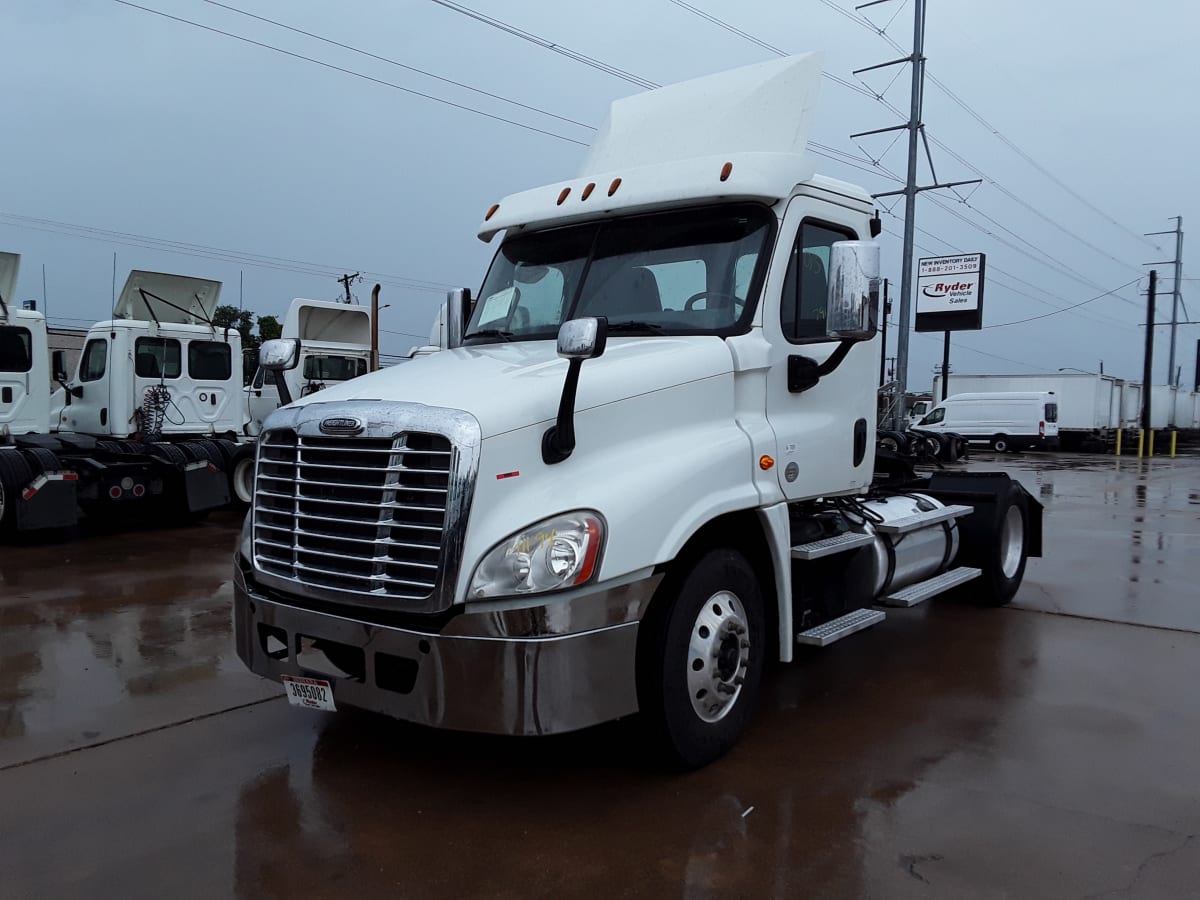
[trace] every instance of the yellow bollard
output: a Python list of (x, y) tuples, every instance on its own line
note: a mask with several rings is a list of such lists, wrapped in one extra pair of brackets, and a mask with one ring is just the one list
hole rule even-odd
[(1153, 428), (1149, 432), (1149, 436), (1148, 451), (1147, 456), (1153, 456), (1154, 450), (1154, 442), (1155, 432)]
[(1120, 456), (1121, 454), (1123, 429), (1118, 428), (1116, 434), (1115, 455)]
[(1143, 457), (1144, 443), (1145, 433), (1144, 429), (1139, 429), (1138, 436), (1138, 448), (1137, 455), (1139, 459)]
[(1170, 447), (1170, 457), (1175, 459), (1176, 453), (1176, 447), (1177, 431), (1172, 430), (1171, 434)]

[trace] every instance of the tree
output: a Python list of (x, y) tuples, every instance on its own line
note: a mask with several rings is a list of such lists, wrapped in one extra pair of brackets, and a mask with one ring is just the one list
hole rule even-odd
[(252, 330), (256, 316), (251, 310), (241, 310), (231, 305), (217, 306), (212, 318), (213, 324), (219, 328), (232, 328), (240, 333), (243, 349), (256, 350), (260, 342), (258, 337), (252, 334)]
[(277, 339), (281, 336), (282, 328), (277, 318), (273, 316), (262, 316), (258, 318), (258, 328), (260, 340), (266, 340)]

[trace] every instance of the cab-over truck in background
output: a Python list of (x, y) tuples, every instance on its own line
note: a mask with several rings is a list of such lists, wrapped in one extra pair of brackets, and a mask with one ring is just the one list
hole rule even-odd
[[(238, 653), (253, 672), (282, 681), (297, 705), (361, 707), (432, 726), (507, 734), (559, 733), (638, 713), (664, 755), (685, 766), (702, 765), (729, 749), (747, 725), (767, 664), (860, 631), (899, 609), (956, 587), (983, 605), (1007, 604), (1021, 584), (1027, 556), (1040, 554), (1041, 506), (1001, 473), (939, 473), (924, 478), (875, 452), (878, 278), (877, 219), (866, 191), (816, 174), (803, 151), (822, 69), (811, 53), (663, 88), (615, 103), (577, 178), (509, 196), (487, 211), (479, 236), (505, 235), (476, 302), (455, 291), (448, 304), (449, 349), (299, 400), (268, 417), (260, 438), (254, 498), (235, 561), (235, 620)], [(271, 342), (262, 349), (263, 364), (286, 370), (299, 359), (295, 342)]]

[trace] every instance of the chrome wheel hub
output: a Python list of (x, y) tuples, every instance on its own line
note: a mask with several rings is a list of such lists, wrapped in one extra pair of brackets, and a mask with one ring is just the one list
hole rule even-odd
[(1019, 508), (1015, 505), (1009, 507), (1002, 525), (1000, 540), (1000, 557), (1001, 571), (1006, 579), (1012, 579), (1016, 574), (1020, 565), (1024, 544), (1024, 533), (1023, 520)]
[(751, 650), (748, 627), (740, 599), (730, 591), (721, 591), (711, 596), (700, 609), (692, 626), (686, 663), (687, 685), (693, 709), (699, 718), (710, 723), (720, 721), (738, 701), (749, 662)]

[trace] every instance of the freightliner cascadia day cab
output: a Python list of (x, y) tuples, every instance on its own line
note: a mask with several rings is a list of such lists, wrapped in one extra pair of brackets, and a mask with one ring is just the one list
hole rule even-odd
[[(487, 211), (479, 237), (505, 235), (474, 304), (465, 291), (451, 292), (447, 319), (450, 348), (299, 400), (269, 416), (259, 441), (254, 501), (236, 557), (234, 613), (238, 653), (252, 671), (283, 682), (293, 704), (321, 708), (359, 707), (438, 727), (518, 735), (566, 732), (637, 713), (664, 756), (683, 766), (702, 765), (725, 752), (745, 729), (767, 666), (882, 621), (885, 606), (906, 607), (956, 586), (982, 604), (1005, 604), (1020, 587), (1027, 556), (1040, 554), (1041, 507), (1004, 474), (937, 474), (923, 479), (874, 453), (879, 262), (871, 197), (859, 187), (816, 175), (803, 152), (822, 68), (811, 53), (666, 87), (614, 103), (578, 178), (506, 197)], [(284, 340), (263, 346), (261, 361), (280, 370), (296, 365), (300, 347)]]

